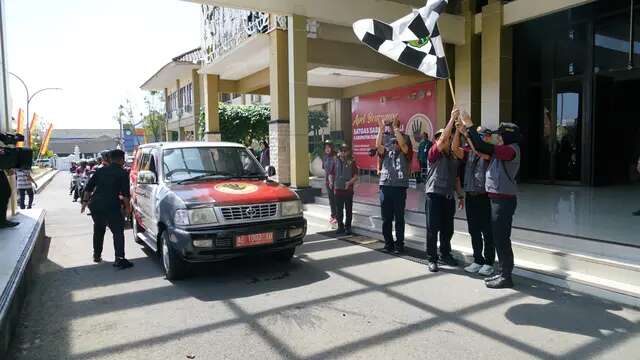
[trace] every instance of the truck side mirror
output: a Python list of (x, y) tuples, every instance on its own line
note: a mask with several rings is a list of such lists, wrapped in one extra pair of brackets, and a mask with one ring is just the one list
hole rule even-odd
[(268, 166), (267, 169), (267, 173), (269, 177), (275, 176), (276, 175), (276, 171), (275, 167), (271, 166)]
[(157, 179), (155, 175), (152, 171), (148, 171), (144, 170), (146, 171), (140, 171), (138, 174), (137, 182), (140, 184), (157, 184)]

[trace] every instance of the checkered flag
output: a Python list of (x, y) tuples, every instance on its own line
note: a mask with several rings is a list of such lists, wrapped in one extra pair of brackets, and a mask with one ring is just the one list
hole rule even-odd
[(419, 71), (429, 76), (439, 78), (449, 78), (449, 72), (446, 60), (442, 39), (438, 28), (437, 21), (447, 4), (447, 0), (428, 0), (425, 7), (418, 9), (390, 24), (373, 19), (364, 19), (356, 21), (353, 25), (354, 32), (361, 41), (378, 52), (394, 60)]

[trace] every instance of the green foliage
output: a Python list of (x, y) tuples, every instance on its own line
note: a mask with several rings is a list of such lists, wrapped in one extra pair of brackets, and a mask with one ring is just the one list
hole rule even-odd
[[(220, 129), (223, 141), (235, 142), (250, 146), (253, 140), (262, 140), (268, 138), (268, 123), (270, 119), (270, 108), (265, 105), (233, 105), (221, 103), (219, 105)], [(200, 114), (199, 133), (200, 139), (204, 139), (204, 133), (206, 124), (204, 110)]]
[(157, 111), (153, 109), (150, 113), (144, 116), (143, 121), (146, 139), (150, 142), (156, 142), (163, 141), (165, 134), (165, 121), (164, 116)]
[(310, 110), (308, 116), (309, 130), (313, 135), (314, 143), (315, 145), (311, 154), (312, 159), (316, 157), (322, 157), (324, 153), (324, 147), (321, 141), (319, 133), (324, 128), (328, 126), (328, 116), (326, 112), (317, 110)]

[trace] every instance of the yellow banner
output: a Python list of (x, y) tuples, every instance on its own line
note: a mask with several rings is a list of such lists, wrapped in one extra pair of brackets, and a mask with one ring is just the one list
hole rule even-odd
[(36, 113), (34, 113), (32, 117), (32, 120), (30, 124), (29, 131), (29, 144), (32, 148), (33, 144), (33, 141), (35, 129), (37, 128), (38, 117)]
[[(24, 134), (24, 129), (25, 125), (24, 123), (25, 119), (23, 110), (19, 108), (17, 119), (16, 133), (19, 134)], [(18, 142), (16, 145), (17, 147), (21, 147), (23, 146), (23, 142)]]
[(40, 150), (40, 156), (44, 156), (46, 153), (48, 149), (49, 142), (52, 132), (53, 125), (51, 124), (50, 124), (47, 130), (44, 138), (42, 141), (41, 147)]

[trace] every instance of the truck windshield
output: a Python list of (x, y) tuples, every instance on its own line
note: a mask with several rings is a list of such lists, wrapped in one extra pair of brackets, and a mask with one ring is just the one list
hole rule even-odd
[(227, 147), (203, 148), (188, 148), (168, 149), (164, 150), (163, 157), (163, 167), (165, 180), (173, 182), (184, 181), (193, 178), (203, 179), (209, 177), (248, 178), (265, 178), (266, 176), (264, 169), (257, 161), (253, 155), (248, 152), (245, 148)]

